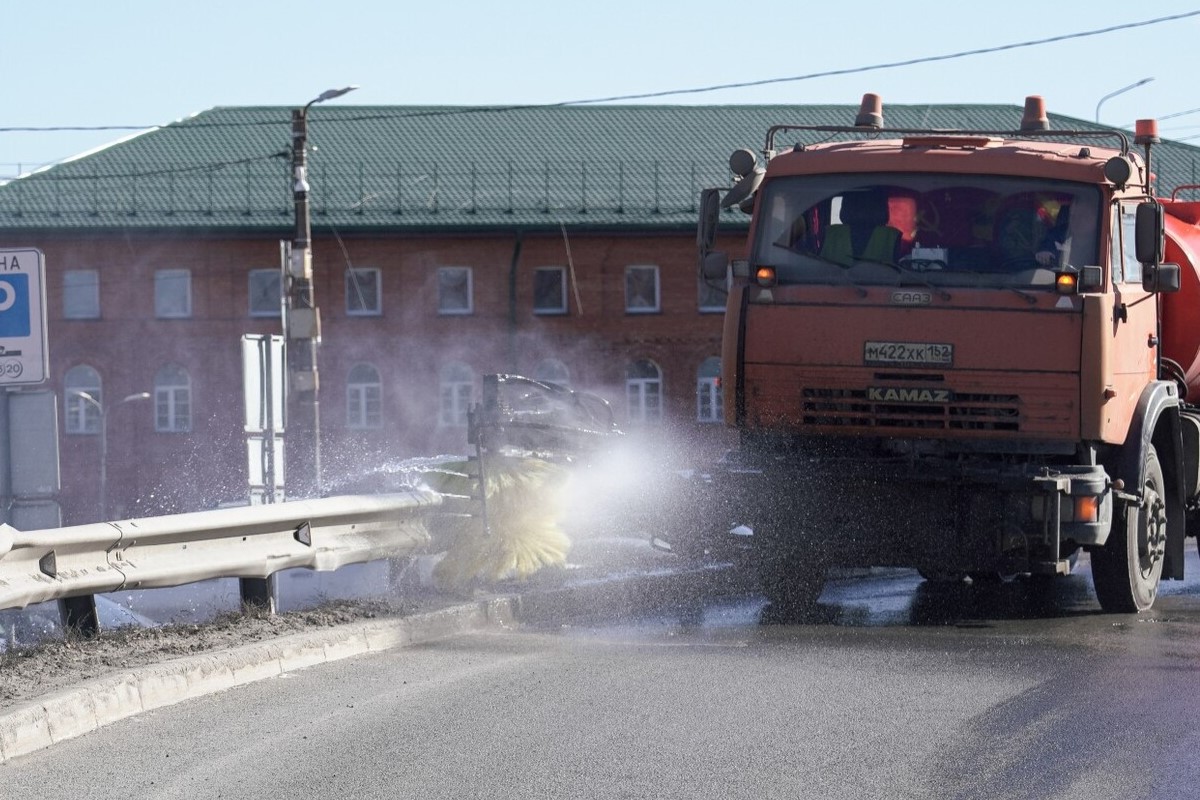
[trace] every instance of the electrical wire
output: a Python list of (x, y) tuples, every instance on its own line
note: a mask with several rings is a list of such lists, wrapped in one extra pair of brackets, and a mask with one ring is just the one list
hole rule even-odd
[[(1001, 45), (863, 66), (817, 72), (801, 75), (660, 91), (619, 95), (542, 104), (440, 108), (400, 113), (380, 113), (336, 116), (323, 120), (321, 124), (361, 122), (507, 112), (545, 108), (556, 108), (677, 96), (841, 76), (957, 59), (1049, 44), (1090, 37), (1200, 16), (1200, 9), (1187, 12), (1078, 32)], [(0, 133), (26, 132), (137, 131), (166, 131), (189, 132), (197, 129), (278, 126), (280, 121), (266, 120), (210, 122), (198, 121), (194, 122), (184, 121), (167, 125), (46, 126), (0, 126)], [(232, 161), (132, 174), (126, 177), (141, 177), (215, 169), (260, 160), (279, 157), (277, 153)], [(1158, 118), (1168, 119), (1200, 111), (1193, 109)], [(98, 176), (71, 176), (64, 179), (87, 180)], [(103, 177), (123, 177), (116, 174)], [(1186, 141), (1194, 137), (1175, 140)]]
[(560, 220), (560, 227), (563, 239), (568, 267), (575, 303), (579, 316), (583, 316), (583, 310), (578, 283), (576, 276), (566, 225)]
[(1086, 31), (990, 47), (851, 68), (824, 71), (795, 76), (713, 85), (698, 88), (625, 95), (566, 102), (557, 105), (573, 105), (645, 99), (739, 88), (746, 88), (788, 82), (794, 82), (826, 77), (840, 76), (949, 60), (978, 55), (988, 54), (1088, 37), (1193, 17), (1200, 16), (1200, 9), (1173, 15)]
[[(333, 118), (322, 122), (350, 122), (502, 112), (543, 108), (550, 108), (659, 98), (785, 83), (856, 74), (983, 55), (1090, 37), (1200, 16), (1200, 9), (1177, 14), (1071, 33), (995, 46), (862, 66), (816, 72), (795, 76), (771, 78), (651, 92), (637, 93), (537, 104), (446, 108), (398, 114), (384, 113)], [(0, 127), (0, 132), (39, 132), (170, 129), (186, 130), (210, 127), (247, 127), (279, 124), (278, 120), (208, 123), (204, 122), (173, 124), (169, 126), (157, 125), (83, 126), (20, 126)]]

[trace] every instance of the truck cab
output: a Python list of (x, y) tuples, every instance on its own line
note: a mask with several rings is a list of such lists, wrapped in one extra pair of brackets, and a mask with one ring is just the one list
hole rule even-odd
[[(868, 94), (853, 128), (779, 125), (768, 131), (765, 169), (745, 150), (731, 158), (736, 185), (702, 196), (701, 272), (729, 288), (722, 361), (726, 421), (740, 432), (740, 447), (726, 457), (721, 476), (726, 497), (750, 498), (738, 510), (754, 531), (764, 592), (775, 603), (812, 603), (829, 565), (913, 566), (932, 578), (1065, 574), (1080, 548), (1091, 552), (1097, 595), (1106, 611), (1139, 611), (1151, 607), (1161, 577), (1181, 577), (1185, 508), (1196, 491), (1187, 466), (1185, 385), (1163, 347), (1161, 296), (1179, 288), (1179, 266), (1163, 263), (1164, 212), (1151, 193), (1151, 130), (1139, 131), (1140, 155), (1119, 131), (1050, 131), (1040, 98), (1029, 98), (1019, 131), (938, 131), (883, 128), (879, 99)], [(710, 248), (721, 204), (752, 213), (746, 260), (731, 262)], [(835, 141), (779, 148), (778, 139), (797, 130), (830, 134)]]

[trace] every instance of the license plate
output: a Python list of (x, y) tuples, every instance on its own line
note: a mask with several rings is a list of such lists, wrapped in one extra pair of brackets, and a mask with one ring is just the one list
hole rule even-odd
[(953, 363), (953, 345), (946, 343), (924, 343), (867, 341), (864, 345), (864, 363), (879, 365), (916, 365), (949, 366)]

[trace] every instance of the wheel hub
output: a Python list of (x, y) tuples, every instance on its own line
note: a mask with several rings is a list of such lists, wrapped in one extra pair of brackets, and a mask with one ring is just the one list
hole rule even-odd
[(1165, 556), (1166, 533), (1166, 519), (1165, 503), (1161, 495), (1150, 487), (1147, 487), (1140, 513), (1138, 536), (1138, 554), (1139, 566), (1144, 577), (1149, 575)]

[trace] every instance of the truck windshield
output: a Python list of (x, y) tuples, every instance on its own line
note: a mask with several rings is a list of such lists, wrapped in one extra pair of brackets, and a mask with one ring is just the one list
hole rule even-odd
[(775, 266), (779, 283), (844, 283), (897, 285), (916, 283), (951, 286), (1054, 288), (1054, 272), (1064, 266), (1098, 264), (1099, 189), (1085, 184), (995, 176), (888, 173), (782, 177), (770, 181), (763, 187), (752, 257), (754, 264)]

